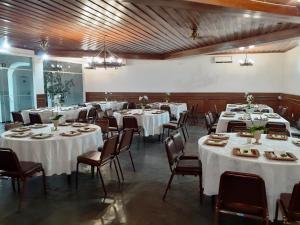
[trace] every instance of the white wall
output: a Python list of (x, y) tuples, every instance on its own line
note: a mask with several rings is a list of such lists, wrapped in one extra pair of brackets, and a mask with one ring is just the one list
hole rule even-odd
[(214, 92), (282, 92), (282, 86), (283, 60), (284, 54), (257, 54), (248, 56), (255, 61), (255, 65), (251, 67), (241, 67), (237, 61), (244, 58), (244, 55), (233, 55), (234, 62), (230, 64), (218, 64), (212, 63), (212, 56), (198, 56), (182, 58), (170, 60), (127, 60), (127, 65), (119, 69), (110, 69), (84, 70), (84, 77), (87, 92), (101, 92), (105, 91), (120, 92)]
[(300, 95), (300, 47), (297, 47), (285, 53), (284, 62), (284, 69), (283, 76), (284, 80), (283, 85), (283, 92), (289, 94)]

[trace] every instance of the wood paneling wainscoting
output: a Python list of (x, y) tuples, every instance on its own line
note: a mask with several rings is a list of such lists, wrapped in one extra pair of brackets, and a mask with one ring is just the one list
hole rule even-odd
[[(202, 114), (208, 111), (214, 111), (215, 104), (218, 110), (219, 111), (223, 111), (228, 103), (245, 103), (244, 93), (199, 93), (192, 92), (194, 93), (171, 93), (170, 101), (179, 102), (183, 102), (187, 103), (189, 108), (193, 104), (198, 104), (198, 108), (197, 113)], [(123, 100), (130, 101), (138, 103), (139, 96), (147, 95), (150, 102), (161, 101), (165, 101), (165, 93), (153, 93), (131, 92), (115, 92), (111, 94), (111, 99), (116, 100)], [(283, 94), (277, 93), (252, 93), (255, 98), (255, 103), (261, 103), (266, 104), (275, 109), (276, 111), (280, 103), (278, 96)], [(104, 92), (86, 92), (86, 101), (97, 101), (104, 100), (105, 96)]]
[(294, 122), (300, 118), (300, 96), (296, 95), (286, 94), (282, 94), (283, 99), (282, 100), (281, 105), (289, 107), (288, 108), (287, 115), (288, 119), (292, 122)]

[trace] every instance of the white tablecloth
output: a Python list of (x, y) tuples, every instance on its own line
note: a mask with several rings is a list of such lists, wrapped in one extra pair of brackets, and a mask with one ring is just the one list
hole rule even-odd
[(69, 107), (62, 107), (56, 108), (58, 107), (51, 108), (33, 109), (23, 110), (21, 113), (23, 117), (25, 124), (28, 124), (30, 121), (29, 117), (29, 113), (38, 113), (41, 117), (43, 123), (47, 123), (51, 122), (49, 118), (56, 114), (60, 114), (64, 116), (59, 120), (62, 122), (66, 121), (67, 120), (74, 120), (78, 118), (78, 115), (80, 111), (85, 109), (88, 110), (88, 108), (86, 107), (71, 106)]
[[(245, 108), (248, 106), (245, 104), (227, 104), (226, 107), (226, 111), (229, 112), (233, 109), (240, 108)], [(264, 109), (264, 110), (268, 110), (270, 112), (268, 113), (272, 113), (274, 112), (272, 108), (266, 105), (260, 104), (255, 104), (252, 106), (256, 109), (260, 111)]]
[(94, 102), (90, 102), (84, 103), (88, 106), (86, 107), (90, 107), (94, 104), (98, 104), (100, 105), (102, 110), (104, 111), (108, 109), (113, 109), (114, 111), (117, 110), (121, 110), (123, 106), (124, 102), (125, 103), (127, 102), (111, 101), (96, 101)]
[[(219, 133), (227, 132), (228, 121), (234, 121), (232, 120), (238, 121), (245, 122), (248, 128), (252, 126), (252, 124), (251, 120), (242, 120), (238, 118), (243, 117), (244, 114), (242, 113), (236, 113), (234, 117), (223, 117), (224, 112), (222, 112), (218, 122), (217, 125), (216, 132)], [(254, 119), (261, 116), (258, 114), (251, 114), (252, 122), (253, 120), (254, 125), (259, 125), (264, 126), (269, 122), (278, 122), (283, 123), (285, 124), (288, 131), (290, 131), (290, 125), (289, 121), (285, 120), (284, 118), (280, 117), (280, 119), (269, 118), (267, 121), (256, 120)], [(265, 113), (261, 115), (264, 117), (268, 114)]]
[(103, 145), (102, 133), (100, 127), (93, 125), (88, 126), (97, 128), (97, 130), (93, 132), (83, 133), (81, 135), (72, 137), (65, 137), (58, 134), (66, 131), (79, 129), (71, 126), (64, 127), (62, 126), (58, 128), (58, 131), (51, 131), (52, 125), (48, 125), (46, 128), (36, 129), (32, 129), (31, 132), (36, 133), (44, 132), (48, 133), (52, 132), (55, 136), (45, 139), (41, 139), (39, 140), (28, 137), (24, 138), (18, 138), (6, 137), (5, 135), (12, 133), (11, 131), (6, 132), (1, 135), (0, 146), (2, 147), (11, 148), (17, 155), (20, 161), (30, 161), (42, 163), (44, 169), (47, 176), (50, 176), (56, 174), (71, 174), (71, 172), (76, 170), (77, 156), (91, 150), (95, 150), (99, 147)]
[(149, 104), (152, 108), (158, 108), (158, 110), (161, 106), (162, 105), (168, 105), (170, 107), (171, 113), (174, 117), (175, 116), (178, 120), (180, 116), (180, 112), (181, 113), (185, 111), (187, 111), (187, 104), (185, 103), (175, 103), (169, 102), (171, 103), (163, 102), (156, 102)]
[[(262, 135), (262, 140), (261, 138), (262, 145), (250, 145), (248, 146), (259, 150), (261, 154), (259, 158), (255, 159), (232, 156), (232, 149), (235, 147), (247, 146), (246, 142), (247, 138), (243, 138), (239, 137), (235, 134), (229, 134), (230, 138), (227, 145), (224, 147), (216, 147), (203, 144), (207, 136), (200, 138), (198, 142), (199, 150), (199, 157), (202, 162), (204, 193), (209, 196), (218, 194), (219, 182), (221, 174), (226, 171), (232, 171), (256, 174), (262, 177), (265, 181), (270, 219), (274, 219), (276, 200), (282, 192), (291, 193), (294, 185), (300, 181), (300, 147), (298, 147), (291, 142), (291, 138), (287, 141), (279, 141), (266, 139), (266, 135)], [(274, 151), (278, 150), (292, 152), (299, 160), (295, 162), (274, 161), (266, 159), (263, 155), (263, 151)]]
[(140, 109), (135, 109), (133, 110), (129, 110), (129, 114), (124, 115), (119, 112), (114, 112), (114, 116), (117, 120), (118, 125), (122, 126), (123, 120), (123, 116), (133, 116), (137, 118), (138, 125), (142, 127), (143, 127), (144, 132), (144, 136), (156, 135), (162, 133), (162, 128), (163, 124), (168, 123), (170, 120), (169, 114), (168, 112), (164, 112), (160, 114), (151, 114), (156, 111), (158, 110), (152, 110), (146, 111), (141, 115), (133, 115), (136, 113), (142, 114), (142, 110)]

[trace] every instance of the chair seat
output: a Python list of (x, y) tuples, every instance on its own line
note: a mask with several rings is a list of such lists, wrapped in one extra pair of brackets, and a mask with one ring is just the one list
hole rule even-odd
[(168, 124), (164, 124), (163, 127), (163, 128), (174, 129), (178, 129), (179, 128), (177, 124), (173, 123), (166, 123)]
[(192, 153), (190, 153), (184, 152), (184, 155), (183, 155), (179, 158), (184, 159), (192, 159), (199, 160), (199, 159), (198, 155), (196, 155)]
[(109, 127), (109, 131), (114, 131), (118, 132), (120, 129), (116, 127)]
[(88, 152), (87, 152), (77, 157), (77, 161), (80, 163), (82, 163), (94, 166), (100, 166), (100, 160), (101, 152), (99, 151), (90, 151)]
[(227, 210), (229, 210), (233, 212), (248, 214), (258, 216), (262, 216), (263, 214), (263, 209), (261, 207), (253, 206), (251, 205), (238, 202), (232, 202), (230, 203), (224, 204), (223, 203), (223, 207), (221, 206), (221, 211), (224, 206), (224, 208)]
[[(21, 170), (24, 176), (29, 176), (34, 174), (38, 172), (41, 172), (43, 168), (41, 163), (37, 163), (28, 161), (22, 161), (18, 162), (20, 163)], [(15, 176), (19, 176), (19, 174), (17, 174), (14, 172), (9, 172), (3, 171), (2, 173), (1, 171), (1, 176), (10, 176), (14, 177)]]
[(185, 159), (181, 159), (183, 160), (179, 160), (179, 162), (178, 162), (175, 170), (177, 171), (175, 172), (186, 172), (197, 173), (201, 172), (201, 165), (199, 160)]
[(293, 194), (287, 193), (281, 193), (280, 196), (280, 200), (283, 206), (283, 209), (287, 215), (287, 211), (292, 195)]

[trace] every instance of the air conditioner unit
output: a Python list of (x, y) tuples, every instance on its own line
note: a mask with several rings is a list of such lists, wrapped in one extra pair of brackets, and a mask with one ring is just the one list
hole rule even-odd
[(233, 56), (215, 56), (214, 59), (214, 63), (231, 63), (233, 62), (232, 57)]

